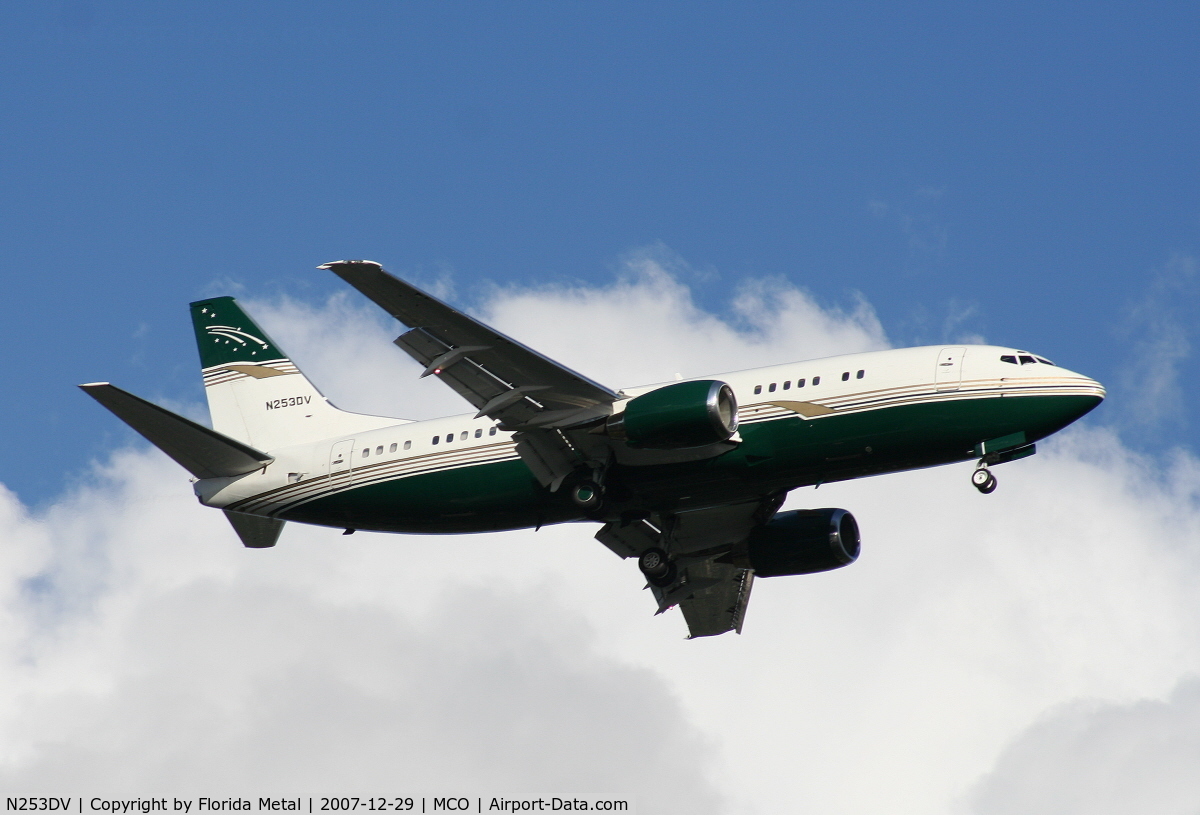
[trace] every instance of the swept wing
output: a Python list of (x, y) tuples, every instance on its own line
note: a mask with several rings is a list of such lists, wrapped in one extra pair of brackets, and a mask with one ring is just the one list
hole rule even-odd
[[(512, 339), (386, 272), (377, 262), (336, 261), (319, 267), (331, 270), (410, 329), (394, 343), (426, 368), (421, 376), (438, 376), (479, 411), (514, 433), (518, 453), (543, 485), (556, 491), (567, 477), (581, 469), (602, 467), (609, 452), (604, 442), (580, 428), (608, 416), (621, 395)], [(679, 577), (666, 587), (651, 585), (660, 613), (679, 604), (693, 637), (710, 636), (741, 628), (753, 581), (753, 572), (727, 561), (730, 552), (779, 507), (781, 495), (762, 500), (681, 513), (655, 515), (649, 520), (607, 523), (596, 536), (621, 557), (635, 557), (654, 545), (673, 552)]]
[(758, 501), (716, 506), (687, 512), (656, 514), (650, 519), (630, 523), (612, 522), (601, 528), (595, 537), (621, 557), (633, 557), (653, 546), (674, 552), (679, 575), (668, 587), (649, 584), (661, 613), (676, 605), (680, 607), (692, 638), (718, 635), (732, 630), (740, 634), (753, 583), (753, 571), (733, 563), (732, 555), (747, 539), (756, 527), (766, 523), (782, 504), (784, 494), (775, 494)]
[(383, 270), (378, 263), (367, 261), (340, 261), (320, 266), (334, 272), (410, 329), (394, 342), (425, 367), (423, 376), (436, 375), (478, 409), (479, 415), (496, 419), (513, 429), (570, 425), (607, 415), (609, 406), (620, 397), (615, 392), (504, 335)]

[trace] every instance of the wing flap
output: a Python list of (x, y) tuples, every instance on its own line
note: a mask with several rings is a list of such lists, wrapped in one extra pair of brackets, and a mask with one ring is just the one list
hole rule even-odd
[[(644, 550), (646, 542), (663, 547), (674, 557), (678, 575), (674, 583), (662, 587), (651, 585), (660, 613), (673, 605), (678, 605), (689, 628), (689, 638), (714, 636), (735, 630), (740, 635), (753, 583), (754, 571), (728, 562), (730, 552), (745, 541), (755, 527), (767, 522), (782, 504), (786, 493), (780, 492), (764, 496), (757, 500), (657, 516), (653, 520), (654, 526), (644, 523), (624, 529), (609, 524), (596, 536), (616, 552)], [(654, 527), (664, 530), (656, 542), (653, 537)]]
[(613, 522), (606, 523), (594, 536), (612, 551), (622, 558), (636, 557), (649, 548), (659, 545), (660, 533), (643, 520), (638, 520), (627, 523)]
[(619, 398), (615, 392), (561, 365), (384, 271), (378, 263), (367, 261), (337, 261), (319, 267), (329, 269), (412, 330), (398, 338), (395, 343), (426, 368), (426, 374), (437, 375), (485, 415), (498, 419), (516, 429), (546, 411), (567, 411), (573, 416), (581, 409), (596, 409), (595, 415), (606, 415), (609, 405)]
[(740, 634), (753, 583), (753, 572), (727, 564), (715, 562), (711, 559), (690, 565), (688, 569), (689, 578), (696, 582), (705, 582), (706, 586), (679, 600), (679, 605), (689, 629), (689, 638), (713, 636), (732, 631)]

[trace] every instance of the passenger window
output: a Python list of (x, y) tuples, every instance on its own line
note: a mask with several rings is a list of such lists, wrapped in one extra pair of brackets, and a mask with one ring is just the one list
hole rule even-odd
[(857, 379), (863, 379), (865, 374), (865, 370), (858, 370), (856, 376)]
[(1003, 362), (1013, 364), (1018, 364), (1017, 361), (1016, 356), (1012, 355), (1003, 355), (999, 358)]
[(847, 370), (847, 372), (843, 372), (842, 377), (842, 381), (848, 381), (850, 376), (850, 374)]
[(821, 377), (817, 376), (812, 378), (812, 384), (817, 387), (820, 383), (820, 378)]
[(791, 383), (790, 381), (785, 381), (782, 386), (782, 390), (786, 390), (790, 389)]
[(363, 458), (368, 457), (370, 453), (369, 448), (364, 448), (361, 454)]
[(775, 392), (776, 388), (776, 383), (771, 383), (768, 388), (769, 393), (770, 392)]
[(403, 449), (407, 450), (411, 449), (411, 440), (408, 440), (404, 442)]
[(454, 441), (454, 435), (455, 434), (451, 433), (446, 436), (446, 442), (449, 443)]
[(801, 378), (797, 380), (796, 385), (797, 388), (801, 388), (805, 387), (806, 383), (806, 379)]
[(489, 436), (495, 436), (497, 432), (497, 428), (492, 426), (489, 430)]
[(389, 452), (394, 454), (397, 450), (397, 443), (391, 443), (389, 448)]
[(432, 439), (432, 444), (435, 445), (439, 444), (440, 440), (441, 440), (440, 436), (434, 436)]
[(481, 438), (482, 436), (482, 428), (477, 428), (474, 433), (474, 437), (477, 438)]
[(384, 449), (382, 445), (376, 447), (375, 453), (378, 457), (378, 455), (382, 455)]
[(460, 435), (460, 440), (467, 440), (469, 434), (468, 431), (463, 431)]
[(757, 395), (762, 393), (762, 386), (760, 385), (756, 385), (754, 389), (754, 394)]

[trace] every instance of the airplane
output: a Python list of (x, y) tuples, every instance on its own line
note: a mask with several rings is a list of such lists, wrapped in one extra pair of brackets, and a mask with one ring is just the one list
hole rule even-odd
[(231, 296), (201, 300), (190, 305), (212, 428), (194, 422), (107, 383), (84, 384), (82, 389), (190, 472), (199, 503), (222, 509), (246, 548), (271, 548), (287, 521), (339, 528), (398, 533), (477, 533), (588, 521), (602, 524), (595, 537), (620, 558), (635, 559), (659, 612), (679, 606), (692, 638), (741, 631), (754, 579), (815, 573), (847, 566), (858, 558), (862, 542), (854, 515), (839, 507), (779, 511), (788, 493), (797, 488), (978, 459), (970, 481), (984, 495), (997, 489), (992, 467), (1035, 454), (1036, 443), (1090, 412), (1106, 397), (1102, 384), (1026, 351), (987, 345), (926, 346), (838, 356), (615, 390), (571, 370), (386, 272), (374, 261), (346, 260), (317, 267), (332, 271), (409, 329), (393, 342), (470, 403), (476, 412), (418, 422), (336, 409)]

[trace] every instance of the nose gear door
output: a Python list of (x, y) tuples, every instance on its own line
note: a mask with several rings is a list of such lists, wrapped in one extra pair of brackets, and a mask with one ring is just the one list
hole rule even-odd
[(946, 347), (940, 350), (935, 371), (935, 385), (937, 391), (953, 391), (960, 388), (962, 373), (962, 360), (965, 353), (965, 347), (959, 346), (955, 347)]

